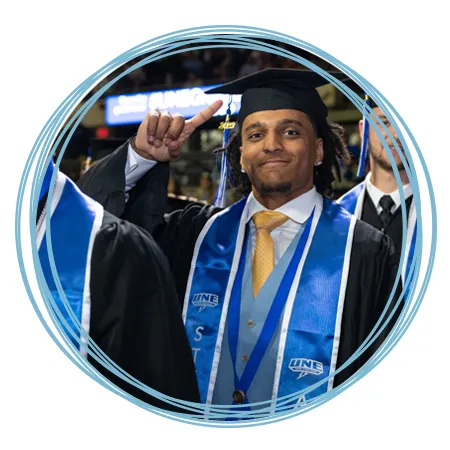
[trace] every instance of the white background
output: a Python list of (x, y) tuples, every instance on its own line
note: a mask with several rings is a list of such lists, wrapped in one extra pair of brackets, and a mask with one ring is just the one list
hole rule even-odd
[[(448, 216), (449, 151), (448, 128), (449, 83), (446, 42), (449, 37), (445, 2), (429, 1), (413, 6), (412, 2), (317, 1), (252, 2), (240, 0), (236, 3), (204, 1), (166, 2), (118, 1), (37, 2), (2, 3), (2, 61), (0, 103), (2, 142), (1, 187), (2, 191), (1, 252), (2, 301), (1, 306), (1, 423), (0, 444), (2, 448), (90, 449), (155, 448), (156, 440), (161, 447), (201, 448), (271, 447), (336, 448), (341, 449), (443, 448), (448, 445), (449, 361), (450, 310), (447, 283), (450, 278)], [(261, 27), (295, 36), (328, 52), (364, 76), (382, 92), (397, 109), (412, 131), (425, 157), (433, 181), (438, 209), (438, 252), (431, 282), (419, 313), (400, 343), (376, 369), (346, 392), (312, 412), (277, 424), (247, 429), (209, 429), (182, 424), (156, 416), (110, 393), (81, 372), (59, 350), (42, 327), (29, 302), (18, 267), (14, 239), (15, 205), (18, 185), (26, 159), (35, 140), (47, 120), (72, 89), (107, 62), (135, 45), (162, 34), (190, 27), (231, 23)]]

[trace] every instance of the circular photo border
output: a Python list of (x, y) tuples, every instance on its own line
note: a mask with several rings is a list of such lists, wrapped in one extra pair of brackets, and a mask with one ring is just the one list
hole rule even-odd
[[(44, 327), (63, 352), (83, 371), (103, 386), (139, 406), (159, 415), (183, 422), (205, 426), (226, 427), (247, 427), (279, 421), (304, 413), (330, 400), (364, 376), (383, 360), (406, 331), (418, 311), (430, 279), (435, 257), (437, 224), (436, 204), (430, 176), (422, 154), (410, 130), (395, 109), (380, 92), (363, 77), (327, 53), (299, 39), (276, 32), (253, 27), (237, 26), (207, 26), (188, 29), (164, 35), (148, 41), (125, 52), (97, 71), (72, 91), (47, 122), (37, 139), (24, 168), (18, 194), (15, 223), (17, 252), (20, 268), (26, 289), (35, 310)], [(320, 74), (347, 96), (377, 131), (391, 162), (394, 162), (392, 154), (377, 126), (383, 128), (391, 142), (395, 142), (385, 125), (371, 115), (358, 95), (323, 69), (284, 48), (259, 41), (265, 39), (297, 47), (318, 56), (346, 74), (366, 92), (382, 110), (394, 128), (402, 144), (404, 155), (395, 145), (409, 177), (417, 211), (417, 232), (416, 243), (410, 272), (402, 293), (409, 287), (409, 294), (399, 318), (389, 336), (371, 359), (355, 374), (339, 386), (319, 396), (293, 407), (292, 403), (329, 380), (359, 357), (377, 338), (400, 305), (403, 294), (388, 314), (395, 290), (401, 278), (401, 270), (397, 274), (395, 286), (385, 310), (370, 334), (348, 361), (327, 378), (295, 394), (277, 399), (276, 411), (272, 410), (271, 401), (258, 403), (261, 408), (253, 412), (244, 410), (248, 405), (222, 406), (191, 403), (168, 397), (144, 385), (126, 373), (105, 355), (87, 335), (75, 315), (69, 318), (79, 327), (79, 336), (60, 324), (67, 323), (55, 304), (42, 273), (36, 241), (36, 217), (39, 194), (47, 167), (57, 148), (63, 148), (56, 160), (56, 168), (51, 181), (52, 187), (64, 152), (75, 130), (94, 103), (118, 80), (136, 68), (168, 56), (192, 50), (211, 48), (237, 48), (267, 52), (291, 59)], [(116, 375), (153, 396), (169, 404), (182, 407), (187, 413), (167, 412), (139, 400), (120, 389), (94, 369), (87, 360), (86, 352)], [(422, 195), (427, 195), (431, 206), (432, 232), (430, 236), (430, 251), (419, 290), (418, 288), (423, 249), (422, 211), (418, 177), (411, 152), (405, 137), (411, 142), (411, 149), (420, 162), (427, 189)], [(52, 322), (48, 323), (32, 290), (24, 261), (23, 252), (31, 250), (35, 274), (46, 311)], [(143, 56), (141, 60), (119, 74), (96, 92), (74, 113), (75, 109), (100, 81), (129, 61)], [(51, 246), (48, 246), (49, 260), (58, 291), (65, 306), (70, 312), (70, 307), (58, 278)], [(403, 241), (400, 268), (405, 257), (406, 221), (407, 214), (404, 193), (400, 187), (403, 224)], [(24, 196), (30, 191), (29, 225), (23, 222)], [(29, 229), (32, 249), (23, 246), (23, 229)], [(397, 184), (401, 186), (399, 170), (393, 165)], [(85, 352), (80, 352), (73, 342), (78, 339)], [(47, 216), (47, 240), (51, 239), (50, 224)], [(47, 201), (51, 204), (53, 192), (51, 188)], [(59, 336), (52, 331), (52, 326), (57, 330)]]

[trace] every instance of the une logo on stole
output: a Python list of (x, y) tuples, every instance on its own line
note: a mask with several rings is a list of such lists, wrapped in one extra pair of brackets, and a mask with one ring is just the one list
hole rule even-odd
[(296, 373), (299, 373), (297, 380), (309, 374), (315, 375), (319, 375), (323, 373), (323, 365), (321, 362), (309, 359), (303, 358), (292, 358), (290, 361), (288, 366), (290, 370)]
[(200, 312), (207, 307), (215, 307), (217, 306), (219, 302), (219, 298), (217, 295), (209, 293), (198, 293), (193, 296), (192, 303), (195, 307), (199, 307), (199, 311), (197, 312)]

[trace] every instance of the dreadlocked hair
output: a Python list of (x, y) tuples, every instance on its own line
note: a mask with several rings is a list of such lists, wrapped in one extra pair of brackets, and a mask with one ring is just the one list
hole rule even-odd
[[(316, 124), (312, 121), (313, 127), (317, 137), (322, 138), (324, 155), (321, 165), (314, 168), (313, 182), (318, 192), (323, 195), (327, 196), (331, 196), (333, 192), (332, 185), (333, 181), (341, 181), (340, 161), (349, 158), (349, 154), (343, 138), (344, 134), (344, 128), (336, 123), (326, 119), (323, 123)], [(221, 152), (225, 150), (229, 169), (228, 182), (237, 194), (243, 197), (250, 195), (252, 187), (250, 180), (246, 173), (241, 173), (241, 166), (240, 162), (241, 156), (240, 148), (242, 144), (240, 129), (238, 128), (231, 136), (225, 149), (220, 149), (215, 152)]]

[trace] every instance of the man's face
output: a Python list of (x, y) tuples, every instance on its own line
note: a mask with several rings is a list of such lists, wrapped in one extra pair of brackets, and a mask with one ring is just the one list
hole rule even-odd
[(307, 190), (312, 187), (314, 163), (323, 159), (322, 139), (317, 139), (311, 122), (306, 114), (296, 110), (285, 109), (287, 110), (272, 110), (256, 112), (246, 117), (242, 125), (241, 134), (242, 139), (241, 156), (241, 165), (245, 170), (250, 179), (254, 190), (264, 195), (277, 192), (288, 194)]
[[(390, 149), (396, 165), (399, 171), (404, 170), (404, 166), (397, 151), (394, 146), (394, 144), (389, 138), (387, 134), (377, 122), (377, 127), (383, 137), (381, 141), (374, 128), (370, 125), (369, 134), (369, 150), (374, 162), (384, 169), (387, 170), (393, 170), (387, 153), (383, 146), (382, 142), (386, 141), (386, 142)], [(402, 152), (403, 150), (402, 146), (393, 127), (379, 107), (374, 107), (372, 115), (375, 121), (375, 115), (379, 117), (380, 121), (385, 124), (386, 127), (390, 132)], [(361, 138), (363, 131), (363, 122), (360, 120), (360, 132)]]

